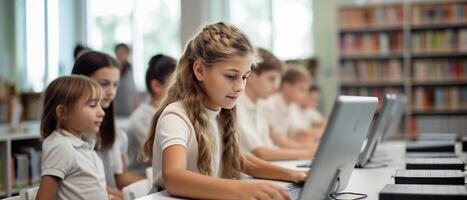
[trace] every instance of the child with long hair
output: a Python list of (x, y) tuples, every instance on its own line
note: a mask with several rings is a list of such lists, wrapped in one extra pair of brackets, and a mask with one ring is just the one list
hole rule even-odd
[(140, 104), (137, 109), (133, 111), (128, 121), (127, 136), (128, 134), (128, 153), (129, 163), (128, 167), (131, 172), (141, 175), (145, 175), (145, 169), (151, 166), (151, 162), (142, 162), (138, 159), (139, 151), (145, 140), (152, 122), (152, 118), (156, 112), (171, 83), (173, 82), (173, 76), (176, 66), (176, 61), (169, 56), (161, 54), (157, 54), (150, 59), (148, 68), (146, 72), (146, 76), (145, 81), (147, 90), (150, 95), (150, 101)]
[(98, 146), (96, 149), (104, 164), (106, 180), (109, 194), (116, 198), (123, 198), (123, 194), (120, 190), (124, 187), (134, 182), (145, 178), (145, 177), (130, 173), (127, 169), (127, 153), (128, 140), (126, 135), (121, 128), (117, 128), (116, 124), (113, 101), (115, 97), (120, 77), (120, 71), (117, 63), (114, 58), (104, 53), (92, 51), (84, 54), (78, 58), (73, 67), (72, 74), (78, 74), (87, 76), (94, 80), (99, 84), (102, 91), (103, 99), (102, 97), (101, 105), (105, 112), (105, 116), (98, 132)]
[(289, 195), (280, 187), (272, 183), (264, 182), (247, 182), (239, 181), (242, 172), (258, 178), (275, 179), (296, 182), (302, 182), (307, 176), (305, 172), (282, 168), (250, 155), (245, 155), (240, 151), (237, 124), (235, 104), (243, 91), (250, 71), (255, 62), (255, 51), (245, 34), (233, 25), (220, 22), (205, 27), (192, 39), (188, 42), (177, 66), (176, 79), (169, 90), (167, 96), (154, 116), (151, 129), (143, 147), (145, 157), (152, 160), (154, 181), (152, 191), (166, 189), (170, 195), (199, 199), (251, 199), (255, 198), (290, 199)]
[(95, 140), (95, 135), (98, 131), (101, 123), (105, 114), (100, 105), (102, 93), (98, 84), (87, 77), (72, 75), (58, 78), (50, 83), (45, 91), (44, 100), (44, 106), (41, 119), (41, 135), (44, 139), (43, 143), (42, 160), (42, 173), (37, 199), (108, 199), (105, 180), (103, 163), (94, 150)]

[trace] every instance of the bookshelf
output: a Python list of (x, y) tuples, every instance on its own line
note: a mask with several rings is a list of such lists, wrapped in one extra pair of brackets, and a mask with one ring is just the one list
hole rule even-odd
[(417, 133), (430, 131), (463, 133), (467, 122), (467, 0), (419, 0), (401, 1), (372, 2), (362, 5), (354, 3), (341, 3), (337, 10), (338, 25), (337, 34), (339, 54), (337, 62), (339, 66), (340, 93), (351, 95), (367, 95), (381, 97), (386, 92), (404, 93), (409, 100), (403, 120), (401, 132), (410, 134), (404, 136), (414, 138)]
[[(40, 172), (36, 171), (32, 173), (29, 165), (34, 166), (36, 170), (40, 169), (39, 163), (41, 158), (40, 155), (40, 146), (41, 146), (39, 130), (39, 122), (27, 122), (25, 127), (24, 127), (19, 131), (11, 131), (7, 125), (0, 125), (0, 180), (1, 184), (0, 189), (0, 197), (8, 197), (19, 193), (21, 189), (37, 186), (40, 178)], [(18, 163), (15, 159), (20, 159), (25, 167), (23, 171), (26, 175), (21, 181), (15, 176), (20, 170), (18, 170)], [(27, 148), (33, 148), (39, 150), (34, 152), (34, 159), (30, 154), (22, 151)], [(32, 162), (33, 158), (36, 162)], [(36, 163), (32, 165), (31, 163)]]

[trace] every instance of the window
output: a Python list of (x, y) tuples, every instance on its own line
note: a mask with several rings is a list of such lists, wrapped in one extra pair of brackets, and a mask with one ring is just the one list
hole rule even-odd
[(177, 58), (181, 55), (180, 23), (181, 10), (180, 1), (168, 0), (102, 0), (98, 1), (89, 1), (88, 10), (88, 28), (89, 44), (92, 49), (105, 52), (114, 56), (114, 46), (118, 43), (128, 43), (132, 50), (132, 64), (134, 75), (135, 84), (139, 90), (145, 90), (144, 77), (149, 60), (154, 54), (162, 53)]
[(273, 15), (274, 27), (273, 25), (274, 39), (273, 52), (284, 59), (310, 58), (314, 54), (313, 49), (312, 20), (313, 22), (312, 11), (312, 0), (273, 0)]
[(258, 0), (254, 1), (246, 0), (230, 0), (230, 19), (233, 24), (237, 26), (243, 31), (247, 34), (254, 46), (263, 47), (261, 48), (271, 49), (273, 45), (272, 42), (272, 30), (271, 9), (270, 0)]
[(15, 27), (17, 46), (18, 70), (20, 74), (25, 74), (25, 76), (20, 76), (20, 88), (22, 91), (41, 92), (48, 83), (58, 76), (58, 32), (59, 28), (58, 21), (58, 0), (26, 0), (22, 1), (15, 1), (15, 13), (16, 20)]
[(237, 0), (230, 2), (230, 18), (231, 22), (243, 30), (249, 37), (252, 42), (255, 46), (262, 47), (270, 50), (282, 59), (293, 59), (308, 58), (314, 55), (313, 46), (312, 23), (313, 22), (312, 13), (312, 0), (261, 0), (255, 1)]

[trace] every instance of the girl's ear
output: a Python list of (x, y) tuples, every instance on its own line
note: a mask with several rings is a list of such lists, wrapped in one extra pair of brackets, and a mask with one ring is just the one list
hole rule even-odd
[(204, 79), (204, 78), (206, 71), (206, 67), (204, 63), (200, 60), (199, 59), (195, 61), (193, 65), (193, 70), (198, 81), (203, 81)]
[(66, 110), (64, 106), (62, 105), (58, 105), (55, 110), (57, 117), (57, 119), (61, 120), (65, 120), (67, 119)]

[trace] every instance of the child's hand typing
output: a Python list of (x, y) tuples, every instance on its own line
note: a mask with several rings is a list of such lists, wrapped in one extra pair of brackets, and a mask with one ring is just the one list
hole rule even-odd
[(297, 183), (303, 183), (306, 179), (308, 175), (308, 171), (304, 171), (294, 170), (290, 169), (288, 175), (288, 179), (290, 182)]
[(267, 200), (271, 199), (278, 200), (289, 200), (290, 198), (289, 194), (283, 189), (279, 186), (275, 184), (266, 182), (241, 182), (237, 194), (240, 194), (239, 199), (254, 199)]

